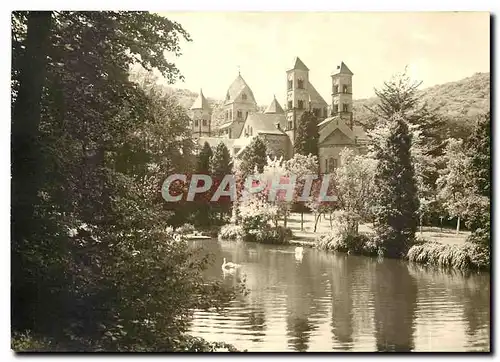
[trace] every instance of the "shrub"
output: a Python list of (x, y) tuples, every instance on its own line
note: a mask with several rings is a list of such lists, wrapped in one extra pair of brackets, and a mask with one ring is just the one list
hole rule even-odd
[(191, 224), (186, 223), (176, 229), (176, 232), (183, 235), (188, 234), (195, 232), (195, 227)]
[(361, 234), (354, 235), (343, 232), (338, 229), (333, 229), (335, 230), (326, 235), (321, 236), (317, 241), (317, 246), (322, 249), (341, 252), (347, 252), (364, 255), (375, 256), (380, 253), (380, 246), (371, 235)]
[(243, 227), (240, 225), (231, 224), (227, 224), (227, 225), (222, 226), (218, 234), (218, 238), (222, 240), (236, 240), (243, 239), (244, 235)]
[(29, 332), (23, 333), (18, 333), (14, 332), (11, 338), (11, 349), (16, 352), (43, 352), (54, 351), (53, 347), (49, 341), (45, 339), (37, 339), (31, 336)]
[(244, 240), (254, 242), (269, 244), (288, 244), (290, 240), (293, 236), (293, 234), (290, 228), (286, 228), (282, 226), (272, 227), (267, 224), (257, 228), (243, 228)]
[(435, 242), (427, 242), (422, 244), (418, 244), (411, 247), (407, 253), (407, 257), (409, 261), (425, 264), (435, 265), (446, 268), (455, 268), (464, 270), (469, 269), (487, 269), (489, 266), (489, 252), (477, 245), (467, 242), (463, 244), (443, 244)]

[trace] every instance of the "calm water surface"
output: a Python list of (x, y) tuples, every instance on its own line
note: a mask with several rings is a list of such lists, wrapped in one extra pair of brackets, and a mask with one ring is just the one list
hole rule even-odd
[[(191, 333), (212, 341), (223, 341), (251, 351), (490, 351), (490, 274), (476, 274), (469, 276), (432, 269), (396, 260), (381, 260), (305, 248), (302, 260), (295, 259), (294, 247), (229, 242), (214, 240), (201, 240), (192, 242), (213, 255), (215, 262), (207, 272), (207, 278), (218, 278), (229, 284), (237, 285), (239, 279), (246, 278), (246, 285), (250, 293), (235, 300), (225, 313), (196, 311)], [(221, 267), (224, 258), (242, 265), (237, 273), (224, 274)]]

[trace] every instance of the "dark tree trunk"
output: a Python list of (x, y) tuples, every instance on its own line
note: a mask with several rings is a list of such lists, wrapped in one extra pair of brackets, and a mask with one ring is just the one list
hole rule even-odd
[(12, 146), (11, 150), (12, 168), (12, 240), (21, 240), (29, 229), (29, 222), (32, 220), (35, 200), (37, 195), (39, 178), (38, 171), (40, 167), (38, 156), (40, 154), (38, 137), (41, 112), (41, 100), (45, 76), (47, 50), (49, 43), (51, 20), (51, 12), (30, 12), (28, 16), (28, 23), (26, 43), (26, 52), (21, 63), (19, 91), (14, 105), (12, 123)]
[(51, 12), (34, 12), (28, 14), (25, 54), (20, 61), (18, 93), (13, 107), (11, 145), (11, 171), (12, 175), (11, 188), (11, 286), (11, 318), (11, 327), (15, 329), (30, 329), (35, 326), (34, 309), (40, 303), (36, 303), (39, 293), (38, 286), (26, 278), (22, 252), (24, 241), (29, 238), (34, 228), (34, 211), (40, 179), (39, 171), (41, 167), (40, 162), (39, 129), (41, 114), (41, 102), (44, 83), (48, 48), (50, 42)]

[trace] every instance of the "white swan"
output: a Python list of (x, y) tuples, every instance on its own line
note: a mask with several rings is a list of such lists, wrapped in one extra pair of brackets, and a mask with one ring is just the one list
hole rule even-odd
[(237, 269), (237, 268), (241, 267), (241, 265), (234, 263), (230, 262), (226, 262), (226, 258), (223, 258), (223, 262), (222, 267), (223, 270), (233, 269)]
[(298, 254), (302, 254), (303, 252), (303, 247), (300, 246), (295, 248), (295, 253)]

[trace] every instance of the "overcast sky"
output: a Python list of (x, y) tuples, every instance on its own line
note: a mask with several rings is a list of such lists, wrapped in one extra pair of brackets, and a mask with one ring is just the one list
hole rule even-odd
[(489, 14), (476, 12), (406, 13), (241, 13), (173, 12), (160, 14), (180, 23), (191, 36), (192, 42), (182, 41), (181, 47), (183, 55), (174, 61), (186, 79), (184, 83), (178, 82), (173, 86), (198, 91), (201, 87), (207, 97), (222, 99), (231, 83), (237, 76), (239, 66), (243, 77), (252, 89), (259, 105), (270, 104), (274, 93), (283, 106), (285, 95), (286, 80), (285, 71), (293, 66), (294, 57), (298, 55), (310, 70), (309, 79), (326, 101), (330, 103), (331, 72), (343, 60), (354, 74), (353, 83), (354, 99), (373, 96), (373, 87), (378, 87), (394, 73), (403, 71), (407, 64), (414, 79), (423, 81), (422, 88), (460, 79), (472, 75), (476, 72), (490, 72), (490, 35)]

